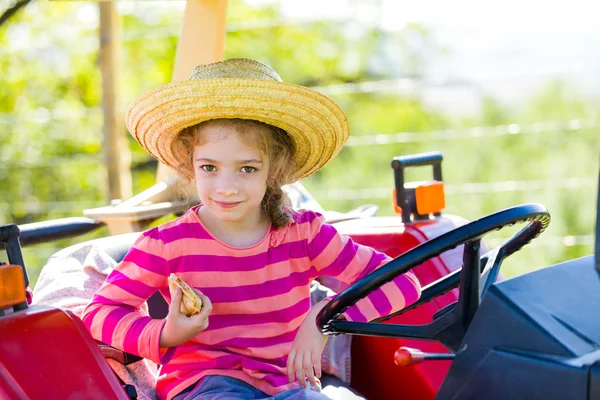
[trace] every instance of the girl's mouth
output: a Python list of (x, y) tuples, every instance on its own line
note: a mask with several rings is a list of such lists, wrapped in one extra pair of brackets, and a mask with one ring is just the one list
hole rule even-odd
[(216, 204), (222, 208), (232, 208), (236, 206), (242, 202), (226, 202), (214, 201)]

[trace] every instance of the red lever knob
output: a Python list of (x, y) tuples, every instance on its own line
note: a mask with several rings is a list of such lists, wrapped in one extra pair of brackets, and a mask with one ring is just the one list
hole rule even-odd
[(407, 347), (401, 347), (396, 350), (394, 357), (394, 361), (396, 365), (403, 366), (408, 366), (421, 363), (425, 358), (425, 354), (420, 350)]
[(403, 366), (408, 366), (418, 364), (425, 360), (452, 360), (455, 358), (455, 354), (449, 353), (425, 353), (420, 350), (407, 347), (401, 347), (394, 353), (394, 361), (396, 365)]

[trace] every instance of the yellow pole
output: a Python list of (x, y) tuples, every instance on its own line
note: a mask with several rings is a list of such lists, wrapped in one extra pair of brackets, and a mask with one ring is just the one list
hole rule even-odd
[[(187, 0), (181, 32), (177, 47), (172, 80), (179, 81), (188, 79), (191, 71), (196, 65), (214, 62), (222, 60), (224, 56), (224, 47), (226, 32), (226, 20), (227, 0)], [(175, 173), (168, 168), (159, 163), (157, 174), (157, 182), (162, 182)]]
[(227, 0), (187, 0), (180, 37), (177, 47), (172, 80), (177, 81), (188, 79), (191, 71), (196, 65), (214, 62), (222, 60), (224, 56), (224, 47), (226, 32), (226, 18)]

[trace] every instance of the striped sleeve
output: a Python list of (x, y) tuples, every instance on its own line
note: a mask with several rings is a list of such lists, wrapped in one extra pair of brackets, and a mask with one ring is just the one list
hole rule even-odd
[[(347, 284), (352, 284), (389, 262), (391, 258), (386, 255), (371, 248), (355, 243), (350, 237), (340, 234), (334, 226), (325, 223), (324, 216), (314, 212), (314, 217), (309, 225), (308, 254), (313, 264), (321, 275), (334, 277)], [(397, 277), (357, 302), (354, 306), (348, 308), (344, 314), (347, 320), (361, 322), (367, 322), (400, 310), (417, 301), (420, 296), (421, 290), (420, 283), (414, 274), (410, 271)]]
[(167, 286), (169, 271), (167, 261), (164, 257), (163, 245), (157, 227), (143, 233), (136, 241), (121, 263), (117, 265), (83, 311), (82, 320), (94, 338), (123, 351), (140, 356), (163, 365), (168, 362), (174, 349), (160, 348), (160, 336), (166, 320), (154, 320), (147, 313), (144, 304), (148, 298), (158, 290)]

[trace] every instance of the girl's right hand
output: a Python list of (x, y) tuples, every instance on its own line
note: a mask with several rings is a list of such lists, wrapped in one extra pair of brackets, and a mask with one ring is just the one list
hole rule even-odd
[(171, 302), (165, 325), (161, 333), (160, 340), (160, 347), (175, 347), (191, 339), (208, 327), (209, 322), (208, 317), (212, 310), (212, 305), (208, 297), (204, 296), (199, 290), (193, 289), (200, 297), (202, 301), (202, 307), (199, 313), (188, 317), (180, 311), (180, 307), (182, 295), (181, 288), (171, 292)]

